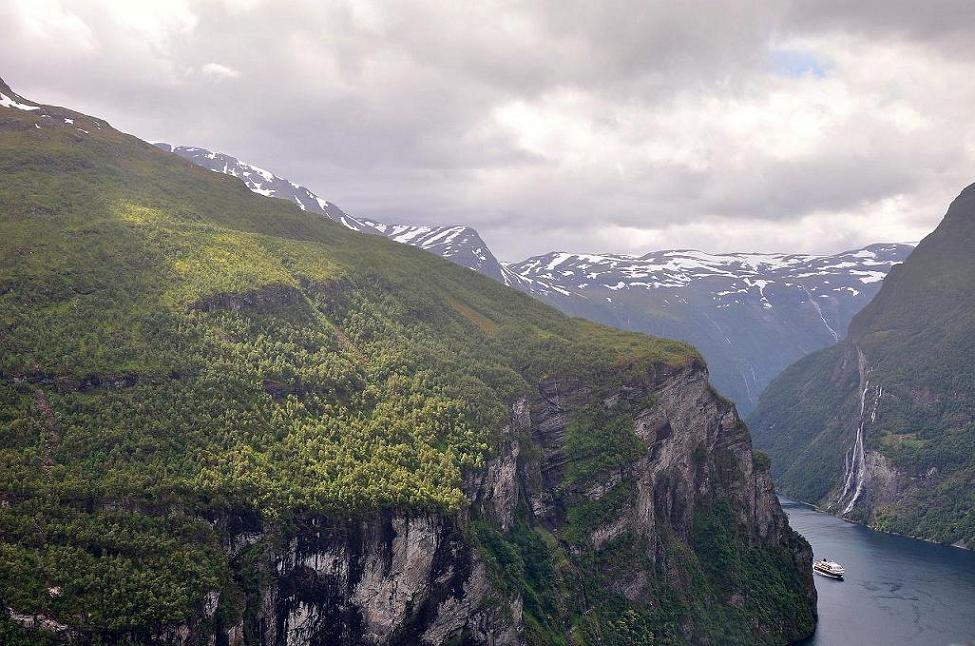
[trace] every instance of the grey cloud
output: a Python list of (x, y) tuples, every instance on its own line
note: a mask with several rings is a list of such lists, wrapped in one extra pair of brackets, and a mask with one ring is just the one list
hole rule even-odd
[[(816, 132), (832, 139), (792, 157), (753, 142), (755, 128), (738, 133), (736, 125), (697, 122), (691, 110), (686, 126), (661, 126), (644, 115), (680, 118), (685, 107), (738, 102), (774, 113), (778, 108), (759, 105), (764, 96), (793, 90), (769, 83), (771, 47), (791, 39), (818, 44), (824, 56), (842, 58), (844, 43), (895, 47), (904, 42), (938, 60), (955, 55), (970, 43), (973, 4), (939, 1), (920, 11), (908, 2), (779, 2), (773, 1), (680, 3), (570, 0), (524, 3), (372, 3), (268, 2), (231, 10), (225, 3), (192, 3), (175, 16), (132, 17), (123, 3), (63, 3), (61, 12), (38, 28), (25, 13), (29, 4), (0, 7), (3, 76), (24, 96), (64, 104), (101, 116), (136, 135), (225, 151), (308, 186), (354, 214), (378, 220), (475, 225), (500, 256), (511, 259), (556, 248), (630, 250), (631, 238), (606, 239), (606, 231), (625, 226), (646, 232), (648, 244), (668, 245), (684, 240), (672, 232), (688, 223), (739, 222), (744, 239), (767, 245), (762, 222), (807, 224), (817, 213), (864, 212), (885, 199), (908, 193), (914, 203), (948, 194), (973, 161), (967, 124), (954, 123), (972, 96), (932, 73), (931, 97), (958, 108), (916, 104), (917, 88), (873, 87), (869, 74), (851, 74), (840, 97), (850, 109)], [(530, 126), (500, 124), (496, 111), (516, 103), (543, 121), (566, 118), (548, 141), (525, 141)], [(883, 105), (889, 94), (892, 108), (910, 108), (932, 123), (904, 129), (869, 112)], [(829, 243), (855, 245), (898, 233), (892, 226), (861, 233), (842, 231)], [(642, 151), (656, 146), (674, 149), (658, 159)]]
[(788, 10), (783, 16), (786, 23), (798, 30), (823, 29), (851, 32), (855, 34), (906, 38), (934, 42), (945, 48), (946, 53), (957, 53), (960, 45), (970, 53), (975, 53), (975, 46), (972, 42), (971, 27), (975, 21), (975, 4), (959, 0), (927, 0), (920, 2), (909, 0), (860, 0), (854, 3), (843, 0), (797, 0), (789, 4)]

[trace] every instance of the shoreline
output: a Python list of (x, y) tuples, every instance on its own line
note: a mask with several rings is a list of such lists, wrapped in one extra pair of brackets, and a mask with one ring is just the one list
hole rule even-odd
[(831, 516), (844, 522), (865, 527), (878, 533), (895, 536), (939, 546), (949, 547), (969, 552), (974, 551), (970, 547), (963, 545), (943, 543), (938, 541), (891, 531), (878, 528), (867, 523), (851, 520), (827, 511), (815, 504), (805, 501), (789, 497), (776, 491), (775, 494), (778, 498), (787, 500), (791, 502), (802, 504), (818, 513)]

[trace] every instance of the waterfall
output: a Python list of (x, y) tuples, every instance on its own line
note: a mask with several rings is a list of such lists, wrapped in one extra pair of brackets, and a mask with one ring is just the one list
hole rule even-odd
[[(868, 371), (865, 358), (861, 350), (857, 347), (861, 382), (860, 403), (856, 434), (853, 446), (847, 452), (845, 458), (843, 488), (837, 500), (837, 504), (841, 504), (850, 497), (840, 514), (844, 515), (852, 511), (863, 491), (865, 470), (865, 454), (863, 440), (868, 419), (867, 411), (867, 396), (871, 390), (869, 380), (866, 376)], [(873, 389), (873, 399), (868, 420), (872, 423), (876, 421), (880, 400), (883, 395), (883, 387), (878, 384)]]
[(806, 287), (802, 286), (803, 290), (827, 329), (834, 339), (834, 341), (839, 341), (840, 336), (829, 324), (826, 319), (818, 302), (814, 299), (812, 295)]
[(865, 413), (866, 396), (869, 389), (869, 381), (866, 381), (861, 392), (857, 431), (853, 447), (848, 453), (843, 489), (837, 501), (842, 503), (852, 488), (854, 492), (852, 497), (841, 513), (847, 514), (853, 507), (862, 490), (864, 465), (863, 434), (865, 423)]

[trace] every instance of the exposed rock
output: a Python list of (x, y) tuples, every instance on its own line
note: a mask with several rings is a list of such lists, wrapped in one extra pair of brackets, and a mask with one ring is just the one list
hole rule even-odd
[[(580, 380), (556, 376), (540, 383), (535, 399), (520, 398), (512, 404), (509, 435), (483, 469), (468, 474), (463, 484), (472, 506), (456, 515), (385, 513), (356, 520), (339, 521), (317, 518), (294, 530), (280, 549), (268, 546), (264, 559), (274, 578), (260, 593), (260, 614), (250, 624), (250, 639), (269, 644), (344, 643), (382, 644), (411, 643), (439, 644), (454, 638), (483, 644), (509, 644), (523, 641), (523, 600), (496, 588), (479, 553), (471, 546), (465, 528), (471, 514), (495, 524), (503, 533), (514, 525), (519, 499), (526, 500), (532, 518), (557, 534), (566, 526), (566, 497), (597, 503), (624, 482), (635, 482), (636, 496), (618, 515), (592, 530), (586, 549), (597, 549), (631, 533), (646, 540), (651, 564), (675, 581), (685, 577), (679, 565), (667, 562), (667, 552), (660, 543), (661, 531), (689, 542), (696, 509), (718, 498), (730, 499), (739, 521), (756, 543), (785, 546), (793, 551), (796, 565), (808, 580), (812, 553), (804, 543), (792, 543), (786, 520), (776, 500), (768, 470), (754, 469), (749, 436), (730, 403), (714, 394), (702, 366), (668, 370), (596, 398), (591, 386)], [(568, 425), (576, 413), (595, 403), (610, 408), (626, 405), (634, 410), (632, 428), (647, 450), (629, 465), (567, 487), (564, 478), (570, 462), (564, 451)], [(652, 571), (635, 566), (611, 585), (616, 592), (637, 604), (653, 605)], [(245, 545), (266, 541), (269, 535), (248, 525), (226, 542), (229, 553), (238, 555)], [(812, 582), (804, 590), (814, 603)], [(727, 603), (742, 602), (740, 590)]]
[(221, 595), (219, 590), (213, 590), (208, 592), (204, 600), (203, 614), (208, 619), (213, 617), (217, 609)]
[(219, 294), (202, 299), (193, 305), (194, 309), (205, 311), (228, 310), (263, 310), (294, 305), (302, 301), (303, 297), (298, 290), (286, 285), (278, 284), (273, 284), (257, 290), (241, 293), (231, 293)]
[(28, 614), (19, 612), (12, 608), (8, 607), (6, 608), (9, 619), (13, 622), (25, 628), (36, 630), (64, 637), (70, 637), (74, 632), (69, 625), (61, 623), (42, 614)]
[(503, 530), (509, 530), (512, 524), (519, 494), (517, 473), (520, 444), (513, 440), (503, 448), (497, 456), (489, 462), (484, 471), (470, 476), (465, 487), (466, 491), (476, 492), (472, 498), (476, 501), (482, 514), (498, 523)]
[[(471, 505), (454, 514), (384, 511), (346, 519), (316, 516), (294, 521), (286, 527), (266, 526), (254, 512), (239, 510), (210, 520), (224, 536), (224, 547), (233, 568), (254, 567), (264, 573), (257, 587), (243, 591), (250, 597), (247, 610), (218, 590), (211, 590), (200, 600), (199, 618), (156, 635), (159, 641), (178, 644), (205, 643), (288, 645), (317, 644), (440, 644), (454, 640), (475, 644), (516, 644), (525, 642), (525, 602), (518, 592), (499, 586), (472, 537), (472, 520), (493, 525), (503, 534), (522, 521), (544, 528), (573, 555), (600, 549), (628, 536), (637, 537), (646, 556), (609, 582), (610, 589), (637, 606), (652, 607), (656, 602), (653, 580), (659, 575), (676, 587), (690, 582), (682, 564), (671, 560), (663, 535), (690, 545), (695, 513), (719, 500), (728, 501), (750, 542), (789, 549), (813, 606), (815, 598), (808, 545), (794, 539), (776, 499), (767, 469), (754, 467), (749, 436), (731, 404), (713, 393), (704, 367), (696, 363), (683, 369), (662, 368), (606, 393), (579, 379), (553, 376), (539, 384), (537, 396), (513, 401), (506, 435), (485, 467), (465, 475), (463, 486)], [(581, 480), (566, 480), (575, 460), (565, 452), (570, 423), (584, 410), (600, 407), (624, 415), (643, 449), (632, 460)], [(580, 538), (569, 538), (568, 506), (580, 503), (598, 505), (622, 487), (631, 487), (622, 505)], [(57, 632), (69, 628), (43, 617), (18, 616), (18, 624)], [(723, 602), (740, 607), (748, 592), (735, 590)], [(688, 637), (694, 635), (694, 618), (684, 618), (679, 622)], [(220, 623), (242, 612), (245, 619), (227, 626)], [(220, 613), (222, 603), (237, 609)], [(757, 635), (774, 627), (756, 626)]]

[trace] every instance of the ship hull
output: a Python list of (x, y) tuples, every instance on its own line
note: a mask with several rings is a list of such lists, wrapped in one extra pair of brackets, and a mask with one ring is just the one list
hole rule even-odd
[(814, 567), (814, 572), (819, 575), (825, 577), (839, 580), (843, 580), (843, 574), (836, 573), (823, 570)]

